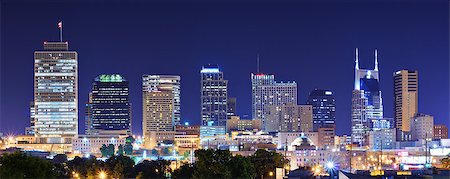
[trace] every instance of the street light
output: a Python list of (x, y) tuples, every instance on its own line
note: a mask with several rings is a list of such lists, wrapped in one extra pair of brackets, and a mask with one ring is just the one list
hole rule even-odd
[(99, 175), (99, 178), (102, 179), (106, 179), (107, 177), (107, 173), (106, 172), (101, 170), (98, 175)]
[(269, 173), (269, 177), (270, 175), (272, 177), (274, 174), (271, 170)]

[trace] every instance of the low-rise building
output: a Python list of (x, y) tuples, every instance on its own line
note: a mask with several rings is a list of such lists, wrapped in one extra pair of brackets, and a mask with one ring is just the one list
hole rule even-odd
[(433, 135), (434, 135), (433, 139), (448, 139), (448, 129), (446, 125), (434, 125), (434, 130)]
[(240, 119), (240, 117), (238, 116), (231, 116), (231, 118), (226, 121), (226, 126), (227, 132), (238, 131), (260, 131), (262, 126), (261, 127), (262, 124), (260, 119)]
[(114, 144), (116, 151), (119, 145), (120, 145), (124, 146), (126, 142), (126, 135), (113, 135), (115, 136), (109, 135), (79, 135), (78, 137), (73, 139), (72, 142), (73, 153), (76, 154), (80, 154), (84, 155), (88, 154), (90, 155), (101, 156), (101, 152), (100, 149), (104, 143), (106, 145), (113, 144), (113, 146)]

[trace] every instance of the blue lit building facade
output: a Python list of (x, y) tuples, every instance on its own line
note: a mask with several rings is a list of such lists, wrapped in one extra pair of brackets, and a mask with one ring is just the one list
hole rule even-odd
[(86, 111), (87, 115), (86, 120), (86, 134), (91, 135), (127, 135), (131, 134), (131, 106), (129, 102), (129, 85), (127, 80), (120, 74), (104, 74), (97, 76), (92, 84), (92, 91), (89, 96), (89, 100)]
[(228, 81), (224, 79), (224, 75), (217, 65), (208, 65), (202, 67), (201, 74), (201, 110), (202, 126), (208, 126), (208, 124), (215, 126), (226, 126), (227, 114), (228, 107), (227, 106), (227, 100), (228, 92), (227, 87)]
[(332, 92), (328, 90), (322, 90), (316, 89), (312, 91), (311, 91), (308, 98), (307, 103), (307, 104), (312, 105), (313, 113), (313, 131), (317, 132), (319, 128), (335, 128), (335, 122), (336, 118), (335, 113), (335, 99), (333, 96)]
[(378, 61), (377, 56), (377, 50), (375, 50), (375, 67), (373, 70), (365, 69), (360, 69), (358, 59), (358, 49), (356, 49), (355, 74), (354, 89), (352, 93), (352, 137), (353, 143), (357, 143), (361, 146), (364, 146), (368, 144), (368, 132), (372, 129), (370, 128), (372, 120), (381, 119), (383, 118), (383, 110), (382, 99), (379, 81)]

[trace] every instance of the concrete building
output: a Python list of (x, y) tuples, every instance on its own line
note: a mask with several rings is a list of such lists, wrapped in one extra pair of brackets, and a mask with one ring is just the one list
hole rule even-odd
[(181, 77), (177, 75), (143, 75), (142, 80), (143, 78), (143, 92), (162, 91), (170, 91), (172, 92), (173, 102), (173, 115), (172, 113), (174, 123), (175, 125), (179, 125), (180, 124), (181, 116), (181, 88), (180, 84), (181, 80)]
[(315, 145), (319, 143), (318, 132), (279, 132), (277, 138), (277, 139), (274, 139), (274, 143), (276, 141), (278, 150), (279, 149), (284, 149), (286, 146), (287, 143), (289, 150), (291, 150), (289, 144), (293, 142), (296, 139), (302, 136), (304, 136), (311, 140), (312, 144)]
[(200, 92), (201, 94), (201, 111), (202, 125), (205, 126), (209, 125), (218, 126), (226, 126), (227, 114), (228, 109), (227, 105), (228, 99), (228, 88), (227, 90), (228, 81), (224, 79), (224, 75), (217, 65), (208, 65), (202, 67), (201, 74), (201, 82), (200, 80), (201, 88)]
[(279, 106), (285, 104), (297, 104), (297, 83), (293, 82), (286, 82), (288, 83), (280, 82), (276, 82), (274, 75), (258, 74), (251, 74), (252, 88), (252, 119), (261, 119), (262, 121), (263, 130), (265, 130), (267, 117), (269, 113), (269, 106)]
[(433, 135), (434, 129), (434, 117), (430, 115), (419, 113), (418, 113), (411, 119), (410, 124), (410, 126), (412, 138), (412, 140), (429, 139), (431, 139), (435, 136)]
[(240, 117), (238, 116), (231, 116), (231, 118), (227, 120), (226, 127), (228, 133), (230, 133), (232, 131), (255, 131), (253, 130), (260, 131), (261, 129), (261, 120), (259, 119), (240, 119)]
[(396, 135), (396, 129), (392, 128), (388, 129), (382, 129), (374, 130), (369, 132), (369, 148), (372, 150), (379, 150), (384, 149), (382, 150), (389, 149), (395, 149)]
[(177, 125), (176, 127), (175, 125), (175, 130), (177, 134), (181, 134), (179, 133), (190, 135), (200, 135), (200, 125)]
[(318, 134), (318, 141), (317, 145), (319, 148), (330, 149), (334, 148), (335, 144), (335, 128), (333, 127), (327, 127), (329, 128), (324, 127), (320, 127), (317, 132)]
[(448, 129), (446, 125), (434, 125), (434, 130), (433, 135), (434, 135), (433, 139), (448, 139)]
[(143, 97), (144, 97), (143, 102), (144, 103), (143, 110), (143, 125), (144, 143), (150, 143), (144, 146), (152, 148), (158, 144), (156, 143), (166, 140), (173, 140), (173, 135), (175, 131), (175, 122), (173, 116), (173, 107), (174, 103), (173, 92), (171, 91), (161, 89), (158, 91), (144, 92)]
[(410, 121), (418, 111), (418, 70), (401, 70), (394, 73), (394, 111), (396, 124), (396, 128), (397, 128), (404, 132), (410, 132)]
[(98, 157), (101, 157), (100, 147), (101, 148), (103, 144), (107, 145), (112, 144), (115, 146), (115, 150), (117, 151), (119, 145), (125, 146), (126, 140), (127, 135), (81, 135), (72, 140), (72, 145), (73, 153), (75, 154), (90, 155), (94, 155)]
[(307, 103), (308, 105), (312, 105), (313, 113), (313, 131), (317, 132), (321, 127), (328, 128), (334, 128), (335, 126), (335, 122), (336, 118), (335, 113), (336, 109), (335, 108), (335, 99), (333, 96), (332, 92), (329, 90), (320, 90), (316, 89), (312, 91), (311, 91), (308, 98)]
[(266, 117), (266, 123), (263, 123), (263, 128), (267, 132), (310, 132), (313, 130), (312, 107), (311, 105), (284, 104), (279, 106), (269, 106), (269, 112)]
[(225, 135), (226, 133), (226, 131), (225, 126), (212, 126), (212, 121), (206, 126), (201, 126), (200, 129), (200, 138), (202, 139), (206, 137), (212, 137), (218, 135)]
[(91, 135), (131, 135), (131, 105), (129, 101), (129, 87), (128, 82), (121, 74), (103, 74), (98, 76), (97, 76), (92, 84), (92, 90), (89, 95), (89, 101), (86, 105), (86, 134)]
[(352, 131), (353, 141), (361, 146), (366, 146), (368, 143), (368, 133), (371, 129), (370, 128), (370, 121), (373, 119), (379, 119), (383, 118), (383, 111), (382, 96), (379, 81), (378, 58), (377, 54), (377, 50), (375, 50), (375, 68), (372, 70), (359, 68), (358, 54), (358, 50), (356, 47), (355, 75), (354, 88), (352, 94)]
[(69, 51), (68, 42), (44, 42), (44, 49), (35, 51), (34, 56), (34, 117), (35, 122), (34, 131), (38, 143), (70, 143), (73, 137), (78, 136), (78, 55), (76, 51)]

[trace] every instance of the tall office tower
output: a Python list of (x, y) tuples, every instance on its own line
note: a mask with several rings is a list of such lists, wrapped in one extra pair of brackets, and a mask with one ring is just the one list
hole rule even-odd
[(168, 90), (160, 90), (158, 91), (144, 92), (144, 111), (143, 128), (144, 136), (147, 132), (154, 131), (174, 131), (174, 127), (175, 127), (173, 119), (173, 106), (174, 102), (173, 95), (172, 91)]
[(227, 119), (231, 119), (232, 116), (236, 116), (237, 115), (236, 112), (236, 97), (228, 97), (227, 102)]
[(394, 73), (394, 109), (396, 128), (404, 132), (410, 132), (410, 121), (413, 116), (418, 112), (418, 71), (408, 70), (401, 70)]
[(92, 84), (92, 90), (89, 95), (89, 101), (86, 107), (87, 114), (86, 119), (87, 123), (86, 128), (86, 134), (91, 135), (131, 135), (131, 106), (129, 100), (129, 83), (121, 74), (103, 74), (98, 76), (97, 76)]
[(34, 134), (35, 122), (35, 109), (34, 102), (31, 102), (30, 105), (30, 126), (25, 128), (25, 135), (34, 135), (35, 133)]
[(434, 136), (434, 117), (430, 115), (420, 113), (416, 113), (413, 117), (410, 122), (410, 125), (412, 140), (427, 139), (432, 139)]
[(181, 99), (180, 76), (176, 75), (144, 75), (143, 78), (143, 91), (146, 92), (165, 90), (172, 91), (173, 96), (174, 100), (173, 113), (173, 120), (176, 126), (180, 124), (181, 116)]
[(70, 143), (72, 138), (77, 136), (78, 132), (78, 91), (77, 76), (78, 72), (77, 68), (77, 51), (68, 51), (68, 42), (44, 42), (44, 50), (35, 51), (34, 56), (34, 95), (35, 117), (35, 135), (38, 143)]
[(356, 56), (354, 89), (352, 93), (352, 136), (353, 142), (357, 142), (360, 146), (364, 146), (368, 144), (368, 132), (370, 129), (370, 124), (371, 120), (375, 119), (379, 119), (383, 118), (383, 109), (381, 92), (379, 84), (379, 76), (377, 54), (377, 50), (375, 50), (375, 66), (374, 70), (362, 69), (359, 68), (358, 59), (358, 50), (356, 47)]
[(285, 83), (281, 82), (276, 82), (274, 75), (256, 74), (251, 74), (252, 88), (252, 119), (261, 119), (262, 121), (263, 130), (265, 130), (266, 122), (267, 115), (269, 114), (269, 106), (279, 106), (285, 104), (297, 104), (297, 86), (296, 82), (289, 82)]
[(213, 126), (226, 126), (227, 114), (227, 97), (228, 93), (227, 88), (228, 81), (224, 79), (224, 76), (217, 65), (208, 65), (202, 67), (201, 74), (201, 108), (202, 126), (208, 126), (209, 124)]
[(312, 105), (313, 111), (313, 132), (317, 132), (319, 128), (335, 128), (335, 119), (336, 121), (335, 112), (335, 99), (333, 96), (332, 92), (328, 90), (320, 90), (316, 89), (312, 91), (311, 91), (308, 98), (307, 103), (307, 104)]
[(311, 132), (313, 129), (313, 112), (312, 107), (313, 106), (309, 105), (285, 104), (278, 106), (269, 106), (269, 112), (266, 117), (266, 123), (263, 123), (262, 126), (266, 132)]

